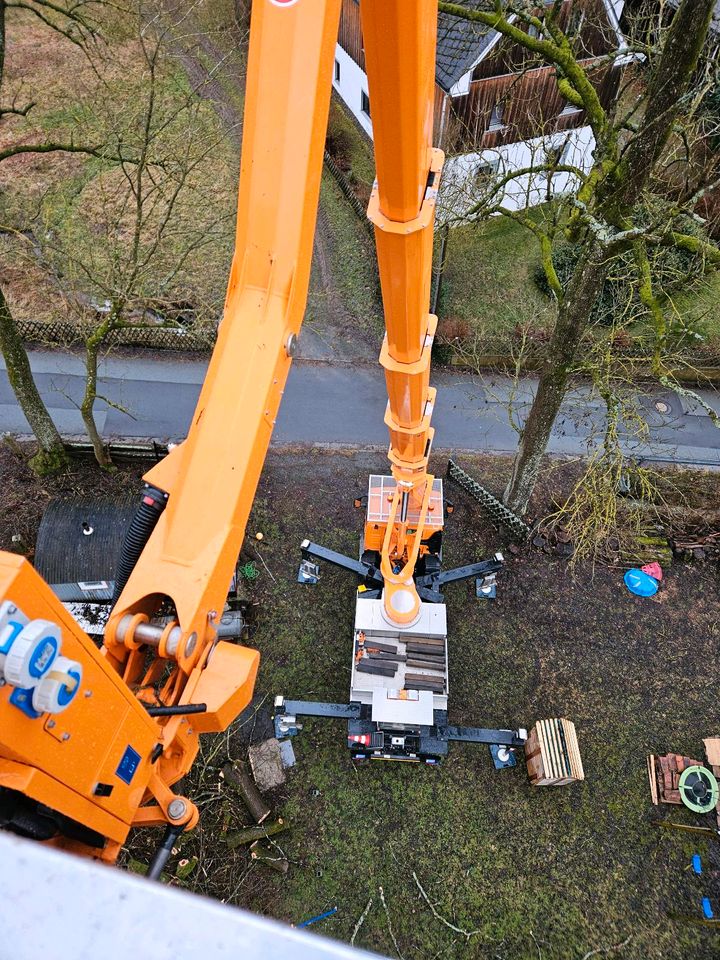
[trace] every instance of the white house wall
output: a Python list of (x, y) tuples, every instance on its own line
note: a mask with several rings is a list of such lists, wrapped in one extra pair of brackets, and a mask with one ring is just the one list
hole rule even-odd
[[(588, 126), (545, 137), (454, 157), (447, 158), (444, 168), (438, 212), (441, 217), (460, 214), (478, 199), (478, 169), (485, 164), (497, 164), (499, 175), (542, 163), (546, 150), (567, 143), (565, 162), (587, 171), (591, 168), (594, 139)], [(334, 54), (340, 73), (338, 81), (333, 73), (333, 86), (366, 133), (372, 138), (372, 122), (362, 110), (362, 93), (368, 94), (367, 76), (338, 43)], [(546, 202), (548, 195), (547, 175), (523, 176), (508, 183), (495, 201), (513, 211)], [(558, 195), (575, 188), (577, 180), (572, 174), (558, 173), (552, 178), (551, 195)]]
[[(512, 179), (493, 195), (493, 183), (511, 172), (543, 164), (548, 151), (563, 148), (563, 164), (571, 165), (587, 173), (591, 167), (595, 141), (590, 127), (586, 126), (547, 136), (468, 154), (447, 158), (443, 170), (438, 211), (439, 219), (462, 215), (472, 205), (484, 196), (495, 206), (501, 206), (514, 211), (537, 205), (547, 201), (549, 197), (573, 191), (578, 187), (578, 177), (567, 172), (557, 173), (549, 180), (547, 173), (528, 174)], [(495, 174), (482, 172), (488, 167), (495, 167)]]
[(361, 106), (362, 93), (368, 94), (368, 83), (366, 75), (341, 46), (336, 44), (335, 59), (340, 69), (340, 81), (335, 80), (335, 71), (333, 75), (333, 86), (367, 134), (372, 138), (372, 124), (368, 116), (362, 111)]

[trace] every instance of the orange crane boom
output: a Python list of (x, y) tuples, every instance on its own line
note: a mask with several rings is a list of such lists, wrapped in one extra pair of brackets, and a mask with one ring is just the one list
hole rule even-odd
[(382, 540), (381, 567), (385, 586), (382, 600), (387, 617), (401, 626), (417, 618), (421, 603), (412, 577), (425, 533), (425, 522), (431, 503), (434, 478), (426, 472), (434, 433), (430, 424), (436, 391), (429, 387), (431, 350), (438, 319), (429, 314), (435, 204), (444, 154), (432, 146), (437, 7), (434, 0), (392, 3), (385, 0), (363, 0), (361, 11), (374, 139), (377, 176), (367, 213), (374, 225), (386, 327), (380, 360), (385, 372), (389, 400), (385, 419), (390, 435), (389, 457), (396, 486)]
[[(0, 652), (4, 683), (0, 691), (0, 781), (6, 826), (19, 830), (31, 820), (37, 838), (113, 861), (132, 825), (168, 824), (190, 828), (198, 819), (196, 806), (169, 789), (188, 771), (197, 752), (199, 733), (224, 729), (251, 700), (259, 659), (257, 651), (217, 639), (216, 622), (222, 613), (291, 362), (306, 303), (341, 0), (255, 0), (252, 13), (235, 252), (219, 335), (187, 439), (146, 475), (145, 510), (159, 514), (112, 613), (100, 652), (24, 558), (0, 553)], [(176, 612), (172, 623), (156, 627), (154, 616), (168, 605)]]
[[(200, 733), (224, 730), (251, 700), (260, 656), (257, 651), (217, 639), (217, 631), (291, 363), (306, 303), (341, 0), (255, 0), (252, 13), (235, 250), (219, 336), (186, 440), (145, 475), (146, 487), (123, 559), (125, 569), (99, 651), (25, 559), (0, 553), (0, 785), (0, 818), (11, 828), (112, 862), (132, 826), (167, 824), (175, 831), (193, 826), (199, 816), (195, 804), (170, 789), (193, 765)], [(435, 203), (443, 155), (431, 145), (437, 11), (433, 0), (363, 0), (362, 11), (378, 168), (368, 214), (374, 225), (387, 329), (380, 360), (386, 375), (393, 489), (389, 503), (380, 504), (383, 521), (366, 525), (366, 541), (381, 549), (385, 616), (400, 626), (411, 624), (421, 607), (412, 574), (428, 533), (442, 527), (428, 464), (433, 435), (430, 421), (436, 392), (429, 386), (430, 353), (437, 320), (428, 313)]]

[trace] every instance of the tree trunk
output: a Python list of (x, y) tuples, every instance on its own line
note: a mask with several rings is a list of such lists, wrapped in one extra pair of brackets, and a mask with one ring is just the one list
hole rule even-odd
[(98, 351), (107, 331), (107, 324), (103, 324), (89, 338), (86, 342), (86, 380), (85, 391), (80, 410), (85, 427), (92, 444), (96, 460), (99, 466), (106, 470), (114, 469), (110, 456), (97, 428), (93, 411), (97, 393), (97, 373)]
[(8, 379), (22, 410), (39, 445), (38, 453), (29, 461), (31, 467), (40, 477), (58, 471), (69, 464), (69, 457), (59, 433), (43, 402), (33, 378), (26, 350), (13, 319), (2, 289), (0, 289), (0, 346), (7, 368)]
[(228, 834), (226, 838), (227, 847), (234, 849), (241, 845), (263, 839), (288, 829), (289, 823), (282, 818), (278, 818), (276, 821), (242, 829)]
[(523, 428), (518, 450), (513, 465), (512, 475), (504, 495), (504, 503), (521, 516), (526, 512), (538, 475), (540, 463), (547, 447), (553, 426), (566, 392), (568, 379), (580, 341), (587, 328), (590, 313), (607, 275), (611, 261), (603, 256), (602, 249), (597, 245), (579, 262), (558, 312), (558, 317), (547, 352), (547, 356), (528, 418)]
[[(597, 192), (598, 210), (608, 224), (621, 230), (627, 227), (634, 208), (638, 202), (667, 143), (698, 63), (704, 45), (715, 0), (683, 0), (668, 30), (661, 57), (648, 86), (648, 107), (637, 133), (628, 146), (622, 159)], [(544, 368), (513, 465), (512, 475), (504, 496), (506, 504), (518, 514), (525, 513), (537, 479), (540, 462), (547, 448), (553, 425), (565, 394), (570, 370), (589, 320), (590, 312), (616, 255), (605, 254), (596, 239), (587, 239), (591, 250), (586, 249), (577, 266), (559, 308), (558, 318), (548, 350)]]
[(266, 803), (248, 772), (245, 764), (239, 761), (226, 763), (223, 768), (223, 775), (226, 781), (234, 785), (239, 790), (250, 813), (258, 824), (263, 823), (271, 813), (271, 809)]

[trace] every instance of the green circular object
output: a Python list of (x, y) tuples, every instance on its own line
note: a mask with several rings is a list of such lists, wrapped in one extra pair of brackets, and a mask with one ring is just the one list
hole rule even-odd
[(716, 807), (720, 794), (720, 788), (714, 775), (704, 767), (696, 765), (685, 769), (681, 775), (679, 783), (679, 791), (681, 799), (684, 805), (695, 812), (702, 813), (709, 813)]

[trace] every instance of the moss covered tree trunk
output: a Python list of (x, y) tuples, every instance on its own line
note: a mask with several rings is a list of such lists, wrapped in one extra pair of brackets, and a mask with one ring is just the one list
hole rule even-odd
[(614, 259), (621, 252), (612, 248), (612, 234), (632, 227), (631, 217), (667, 144), (696, 69), (706, 38), (715, 0), (683, 0), (667, 33), (659, 61), (649, 82), (646, 113), (618, 163), (612, 164), (607, 176), (597, 182), (593, 197), (583, 198), (592, 207), (596, 222), (603, 227), (608, 239), (602, 241), (589, 231), (581, 242), (584, 248), (572, 278), (560, 301), (557, 320), (533, 403), (523, 430), (510, 481), (505, 492), (505, 503), (519, 514), (525, 513), (537, 479), (539, 468), (567, 387), (567, 383), (594, 304)]
[(85, 427), (92, 444), (96, 460), (100, 467), (107, 470), (113, 469), (113, 465), (107, 449), (100, 435), (94, 417), (94, 406), (97, 396), (97, 373), (99, 349), (110, 329), (111, 320), (107, 320), (96, 329), (86, 342), (86, 367), (85, 390), (81, 407), (81, 413)]
[(536, 394), (526, 423), (523, 429), (511, 476), (504, 498), (507, 505), (520, 515), (525, 513), (537, 479), (541, 460), (547, 448), (553, 426), (567, 390), (568, 379), (593, 305), (601, 290), (609, 269), (609, 262), (603, 257), (602, 250), (596, 247), (590, 251), (578, 265), (559, 309), (557, 321), (547, 351)]
[[(38, 452), (30, 461), (31, 468), (40, 475), (45, 475), (59, 470), (68, 464), (69, 458), (59, 434), (40, 396), (34, 381), (26, 351), (3, 292), (0, 288), (0, 346), (5, 362), (9, 381), (19, 404), (35, 436), (39, 446)], [(5, 24), (6, 0), (0, 0), (0, 84), (3, 78), (5, 51)]]
[(14, 321), (2, 290), (0, 288), (0, 347), (5, 361), (9, 381), (19, 404), (36, 438), (39, 448), (37, 454), (30, 460), (30, 467), (41, 476), (58, 471), (68, 464), (69, 458), (61, 437), (44, 404), (33, 378), (26, 350)]

